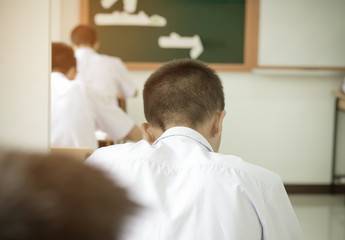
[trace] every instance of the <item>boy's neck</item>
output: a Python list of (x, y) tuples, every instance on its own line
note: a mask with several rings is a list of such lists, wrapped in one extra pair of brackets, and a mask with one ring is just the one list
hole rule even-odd
[(97, 51), (99, 47), (99, 43), (98, 42), (94, 42), (96, 43), (92, 45), (90, 44), (81, 44), (77, 45), (73, 44), (73, 49), (76, 50), (80, 48), (89, 48), (95, 50), (93, 51)]

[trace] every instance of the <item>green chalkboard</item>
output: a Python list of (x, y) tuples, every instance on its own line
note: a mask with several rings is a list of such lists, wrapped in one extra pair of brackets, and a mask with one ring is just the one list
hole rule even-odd
[[(103, 6), (101, 0), (89, 0), (89, 24), (96, 28), (100, 45), (99, 52), (119, 57), (126, 62), (147, 62), (154, 63), (163, 62), (178, 58), (193, 58), (210, 63), (231, 64), (243, 64), (245, 56), (245, 40), (246, 0), (136, 0), (129, 11), (124, 0), (103, 1)], [(124, 18), (117, 18), (125, 13), (125, 21), (121, 22)], [(196, 52), (191, 55), (191, 49)], [(132, 20), (137, 21), (132, 24)]]

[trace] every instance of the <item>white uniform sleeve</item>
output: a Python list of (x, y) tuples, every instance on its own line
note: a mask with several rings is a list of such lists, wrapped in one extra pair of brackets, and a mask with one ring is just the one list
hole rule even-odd
[(104, 150), (104, 148), (103, 147), (101, 152), (100, 149), (96, 149), (86, 160), (85, 163), (101, 170), (107, 172), (110, 170), (113, 162), (112, 159), (108, 159), (112, 157), (111, 156), (110, 154), (107, 155)]
[(117, 106), (113, 98), (106, 97), (101, 91), (89, 87), (85, 87), (91, 106), (95, 114), (96, 123), (96, 127), (101, 130), (107, 133), (110, 138), (115, 141), (122, 139), (127, 136), (133, 127), (134, 123), (121, 108)]
[(124, 64), (120, 59), (116, 59), (116, 68), (116, 75), (117, 81), (116, 83), (118, 91), (126, 98), (129, 98), (134, 96), (136, 92), (137, 89), (135, 84), (131, 77), (129, 72)]
[(302, 231), (300, 225), (293, 209), (290, 201), (286, 192), (283, 184), (280, 178), (275, 178), (277, 179), (272, 179), (273, 184), (266, 197), (266, 208), (264, 220), (263, 225), (263, 232), (264, 240), (303, 240)]

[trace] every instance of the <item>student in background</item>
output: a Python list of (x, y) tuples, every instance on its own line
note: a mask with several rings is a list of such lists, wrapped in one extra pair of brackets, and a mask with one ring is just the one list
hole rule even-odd
[(64, 157), (16, 153), (0, 152), (0, 240), (43, 240), (82, 239), (107, 240), (120, 239), (122, 227), (126, 227), (126, 218), (135, 213), (138, 208), (127, 196), (127, 192), (107, 178), (104, 173), (73, 159)]
[(134, 141), (138, 141), (142, 139), (142, 134), (139, 127), (127, 116), (125, 112), (116, 105), (113, 100), (108, 98), (98, 90), (85, 86), (81, 83), (76, 81), (71, 81), (74, 77), (76, 73), (76, 58), (75, 60), (73, 49), (65, 44), (61, 43), (52, 43), (52, 63), (51, 86), (51, 146), (58, 147), (85, 147), (95, 149), (99, 146), (94, 132), (99, 129), (107, 133), (113, 141), (124, 139)]
[(220, 145), (223, 120), (225, 116), (223, 87), (220, 79), (214, 71), (202, 63), (194, 60), (177, 60), (165, 64), (151, 75), (145, 83), (143, 92), (145, 117), (148, 122), (142, 125), (147, 141), (143, 140), (137, 143), (122, 144), (96, 150), (85, 162), (103, 169), (122, 183), (128, 189), (132, 196), (148, 210), (136, 218), (131, 225), (134, 232), (124, 234), (125, 239), (148, 239), (152, 240), (189, 239), (245, 240), (249, 239), (280, 240), (301, 240), (302, 236), (300, 227), (280, 177), (273, 172), (245, 162), (237, 156), (217, 154)]
[(81, 81), (85, 84), (101, 90), (107, 97), (112, 98), (117, 102), (117, 98), (129, 98), (137, 95), (137, 89), (127, 69), (120, 58), (97, 53), (99, 45), (96, 32), (91, 26), (85, 25), (79, 25), (72, 30), (71, 38), (75, 51), (75, 55), (77, 59), (77, 71), (78, 69), (77, 80)]

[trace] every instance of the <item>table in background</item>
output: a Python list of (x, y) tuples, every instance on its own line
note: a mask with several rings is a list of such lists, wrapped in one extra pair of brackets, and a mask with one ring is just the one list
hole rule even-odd
[[(338, 127), (338, 122), (339, 112), (341, 111), (345, 112), (345, 94), (341, 92), (337, 91), (339, 92), (335, 92), (332, 94), (336, 97), (335, 102), (335, 108), (334, 129), (334, 136), (333, 149), (332, 170), (332, 192), (335, 193), (335, 189), (338, 184), (344, 184), (345, 176), (345, 174), (338, 174), (336, 173), (337, 151), (337, 147)], [(341, 160), (345, 160), (345, 159), (343, 159)]]

